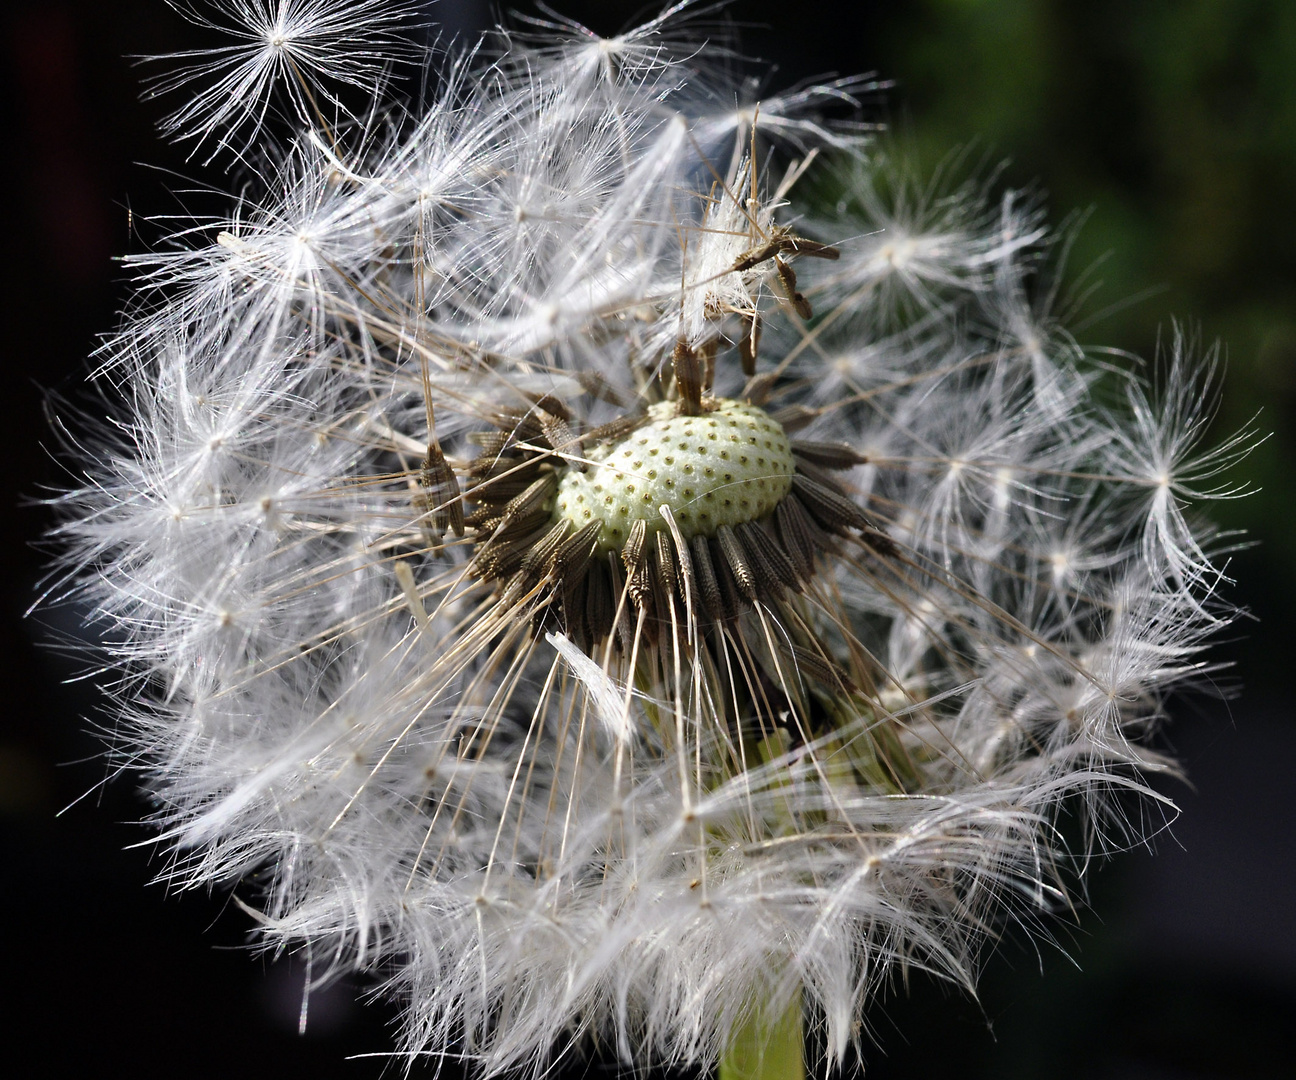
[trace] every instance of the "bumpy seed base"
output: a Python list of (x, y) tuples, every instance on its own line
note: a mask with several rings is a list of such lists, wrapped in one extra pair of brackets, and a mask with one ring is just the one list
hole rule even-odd
[(685, 539), (714, 536), (721, 525), (734, 526), (769, 515), (790, 490), (795, 464), (787, 436), (780, 425), (761, 409), (732, 399), (718, 399), (715, 410), (696, 416), (677, 415), (675, 402), (660, 403), (649, 408), (650, 420), (624, 438), (587, 449), (584, 456), (592, 462), (584, 471), (575, 464), (564, 471), (559, 481), (553, 520), (569, 520), (577, 529), (597, 520), (603, 524), (597, 551), (620, 550), (636, 520), (645, 520), (649, 535), (665, 527), (659, 506), (668, 504)]

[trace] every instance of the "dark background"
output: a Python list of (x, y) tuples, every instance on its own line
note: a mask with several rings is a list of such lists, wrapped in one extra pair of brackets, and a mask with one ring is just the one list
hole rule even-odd
[[(899, 83), (876, 113), (931, 166), (960, 144), (1008, 162), (1004, 183), (1046, 189), (1056, 222), (1069, 210), (1090, 210), (1069, 265), (1101, 281), (1077, 337), (1151, 356), (1174, 316), (1224, 342), (1230, 370), (1216, 429), (1222, 436), (1255, 414), (1271, 437), (1238, 470), (1263, 490), (1215, 508), (1214, 517), (1259, 542), (1233, 559), (1234, 597), (1253, 611), (1215, 654), (1236, 664), (1225, 680), (1245, 691), (1227, 704), (1204, 697), (1180, 701), (1168, 739), (1185, 760), (1192, 784), (1167, 787), (1185, 812), (1171, 833), (1091, 874), (1092, 909), (1054, 927), (1056, 946), (1010, 935), (988, 960), (979, 1004), (918, 979), (870, 1012), (869, 1077), (1209, 1078), (1291, 1076), (1296, 1055), (1296, 739), (1292, 700), (1296, 541), (1293, 471), (1296, 394), (1296, 5), (1286, 0), (934, 0), (830, 4), (737, 0), (728, 15), (747, 24), (745, 50), (779, 64), (776, 86), (814, 75), (875, 71)], [(159, 865), (136, 821), (143, 811), (128, 779), (100, 788), (107, 770), (84, 720), (98, 705), (93, 682), (64, 683), (79, 665), (46, 644), (68, 612), (22, 617), (36, 598), (44, 555), (33, 546), (50, 521), (38, 498), (61, 482), (42, 408), (48, 390), (76, 398), (98, 333), (110, 328), (127, 290), (113, 257), (144, 247), (158, 232), (142, 219), (204, 201), (167, 193), (200, 186), (204, 172), (153, 134), (164, 105), (139, 101), (139, 72), (126, 57), (193, 46), (193, 31), (158, 0), (47, 0), (16, 4), (3, 19), (3, 277), (0, 509), (0, 843), (5, 1060), (32, 1062), (22, 1076), (122, 1075), (375, 1077), (400, 1065), (356, 1056), (390, 1047), (393, 1009), (355, 1004), (355, 986), (315, 994), (308, 1034), (296, 1035), (302, 973), (290, 963), (251, 958), (243, 949), (250, 923), (219, 896), (169, 896), (150, 880)], [(557, 6), (603, 34), (619, 31), (639, 5), (589, 0)], [(447, 26), (469, 33), (493, 20), (488, 5), (447, 0), (429, 11)]]

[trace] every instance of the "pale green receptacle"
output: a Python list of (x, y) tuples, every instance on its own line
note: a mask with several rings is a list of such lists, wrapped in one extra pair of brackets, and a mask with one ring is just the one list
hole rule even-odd
[(663, 402), (649, 408), (649, 419), (627, 436), (586, 449), (584, 465), (573, 463), (563, 471), (555, 499), (554, 520), (568, 519), (578, 529), (595, 520), (603, 522), (598, 550), (621, 550), (635, 521), (646, 520), (650, 534), (665, 526), (659, 507), (669, 505), (683, 537), (714, 536), (721, 525), (735, 526), (767, 516), (789, 492), (796, 467), (786, 433), (778, 423), (758, 407), (730, 399), (718, 399), (711, 410), (696, 416), (679, 414), (675, 402)]

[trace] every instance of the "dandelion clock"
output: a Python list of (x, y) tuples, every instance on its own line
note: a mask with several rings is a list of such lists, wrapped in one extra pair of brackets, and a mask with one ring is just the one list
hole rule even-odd
[[(1215, 371), (1177, 338), (1153, 364), (1099, 360), (1069, 335), (1049, 287), (1058, 242), (1034, 197), (980, 183), (919, 184), (860, 118), (877, 85), (864, 78), (758, 93), (710, 10), (683, 3), (612, 39), (549, 12), (483, 38), (416, 52), (409, 9), (379, 0), (230, 0), (176, 10), (229, 36), (224, 47), (170, 61), (153, 87), (174, 105), (167, 132), (228, 169), (233, 193), (223, 220), (181, 222), (169, 246), (133, 258), (135, 301), (97, 357), (97, 377), (124, 404), (105, 424), (62, 417), (82, 480), (62, 497), (60, 595), (92, 606), (111, 678), (113, 758), (148, 790), (168, 886), (229, 894), (265, 949), (305, 956), (315, 985), (357, 971), (402, 1008), (393, 1063), (412, 1072), (461, 1061), (473, 1076), (536, 1075), (592, 1051), (630, 1067), (671, 1066), (734, 1080), (824, 1075), (866, 1045), (870, 1000), (915, 969), (969, 989), (987, 936), (1067, 910), (1076, 865), (1095, 851), (1137, 842), (1170, 804), (1147, 783), (1174, 763), (1147, 746), (1170, 690), (1205, 671), (1202, 644), (1232, 617), (1220, 596), (1219, 539), (1198, 513), (1248, 439), (1204, 445)], [(422, 65), (418, 104), (390, 91), (402, 66)]]

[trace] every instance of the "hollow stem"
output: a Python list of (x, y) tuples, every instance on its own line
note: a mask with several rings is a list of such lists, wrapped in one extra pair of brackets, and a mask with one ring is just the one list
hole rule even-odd
[(805, 1080), (801, 995), (799, 991), (780, 1015), (771, 1017), (766, 1010), (758, 1008), (734, 1031), (720, 1064), (718, 1080)]

